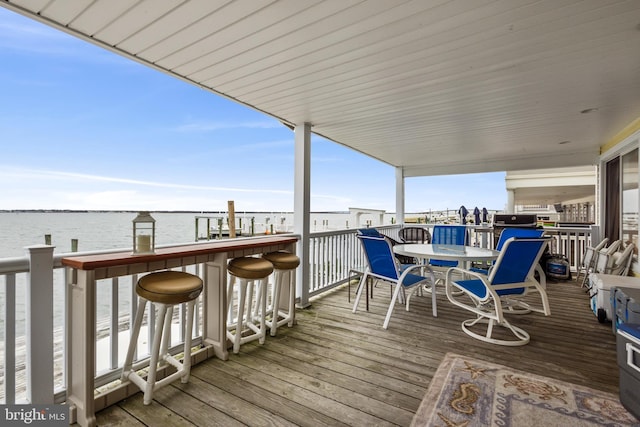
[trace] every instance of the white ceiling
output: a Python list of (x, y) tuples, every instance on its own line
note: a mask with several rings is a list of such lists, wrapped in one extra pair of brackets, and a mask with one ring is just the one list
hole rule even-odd
[(397, 167), (403, 167), (407, 176), (497, 171), (596, 164), (600, 146), (640, 115), (640, 1), (604, 0), (368, 0), (193, 0), (0, 0), (0, 5), (49, 24), (121, 54), (269, 114), (289, 124), (313, 123), (313, 132)]

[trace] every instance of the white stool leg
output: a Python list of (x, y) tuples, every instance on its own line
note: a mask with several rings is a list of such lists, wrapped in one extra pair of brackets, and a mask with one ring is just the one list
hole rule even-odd
[(181, 383), (187, 383), (189, 379), (190, 375), (191, 361), (191, 347), (193, 324), (194, 319), (195, 303), (196, 300), (190, 300), (187, 305), (187, 311), (186, 328), (184, 340), (185, 340), (184, 348), (183, 367), (184, 372), (181, 378)]
[(270, 326), (270, 335), (275, 336), (277, 331), (279, 315), (279, 303), (282, 284), (283, 274), (283, 270), (274, 270), (274, 285), (273, 289), (272, 312), (272, 316)]
[[(286, 324), (290, 327), (292, 327), (294, 323), (295, 297), (295, 283), (293, 283), (293, 270), (275, 270), (275, 278), (273, 300), (273, 312), (271, 320), (268, 324), (271, 330), (271, 335), (275, 337), (278, 327)], [(289, 297), (287, 311), (286, 313), (280, 311), (280, 300), (283, 292), (288, 292)]]
[(239, 282), (240, 289), (238, 291), (238, 307), (237, 311), (238, 315), (237, 317), (236, 334), (234, 338), (233, 352), (237, 354), (240, 347), (242, 334), (244, 319), (245, 303), (247, 283), (247, 279), (240, 279)]
[(261, 280), (261, 283), (259, 287), (261, 304), (260, 305), (260, 313), (259, 317), (260, 327), (260, 334), (259, 343), (264, 345), (266, 334), (266, 309), (267, 297), (268, 277)]
[(156, 329), (154, 333), (152, 347), (149, 370), (144, 394), (143, 404), (148, 405), (151, 403), (153, 390), (156, 380), (157, 366), (161, 340), (167, 308), (165, 304), (156, 303), (158, 312), (156, 319)]
[(122, 381), (126, 381), (131, 373), (133, 356), (134, 356), (136, 350), (140, 329), (142, 322), (147, 301), (146, 299), (140, 297), (137, 311), (133, 326), (131, 330), (131, 335), (127, 353), (124, 364), (123, 368), (123, 372), (121, 378)]
[(262, 305), (262, 294), (263, 296), (262, 290), (263, 282), (264, 281), (260, 280), (255, 282), (255, 287), (256, 299), (253, 311), (252, 318), (254, 321), (259, 318), (260, 314), (260, 308)]
[(289, 294), (289, 305), (288, 309), (289, 311), (287, 316), (289, 320), (288, 327), (293, 327), (294, 323), (296, 292), (295, 280), (294, 270), (290, 270), (286, 273), (288, 274)]
[[(258, 286), (255, 286), (256, 281), (254, 280), (248, 280), (247, 282), (246, 299), (247, 297), (246, 308), (246, 313), (243, 314), (245, 324), (246, 323), (253, 322), (253, 316), (252, 312), (254, 309), (253, 297), (255, 292), (258, 290)], [(256, 303), (258, 304), (259, 297), (256, 297)], [(256, 288), (254, 292), (254, 287)]]
[(168, 305), (166, 311), (164, 318), (164, 322), (162, 339), (160, 348), (159, 357), (159, 361), (164, 360), (168, 357), (173, 357), (169, 355), (168, 350), (170, 342), (171, 324), (173, 313), (173, 305)]

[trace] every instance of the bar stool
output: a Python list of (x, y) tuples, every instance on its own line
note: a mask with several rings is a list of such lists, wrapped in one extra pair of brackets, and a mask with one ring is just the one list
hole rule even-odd
[[(294, 254), (284, 251), (278, 251), (265, 254), (261, 257), (273, 263), (274, 269), (274, 278), (273, 293), (270, 307), (266, 312), (266, 324), (270, 329), (271, 336), (275, 336), (278, 327), (288, 323), (289, 327), (293, 326), (295, 310), (295, 293), (294, 272), (300, 263), (300, 258)], [(280, 310), (280, 300), (282, 291), (286, 285), (289, 290), (288, 308), (286, 312)]]
[[(265, 314), (266, 308), (266, 291), (267, 285), (266, 281), (273, 271), (273, 265), (265, 259), (252, 257), (238, 257), (229, 261), (228, 270), (230, 277), (227, 290), (228, 310), (229, 311), (226, 334), (228, 339), (233, 342), (233, 353), (239, 353), (240, 345), (258, 339), (260, 344), (264, 344), (266, 333)], [(264, 282), (262, 286), (257, 287), (259, 295), (256, 299), (256, 304), (261, 305), (257, 316), (252, 315), (252, 311), (254, 287), (254, 281), (260, 281)], [(233, 316), (233, 291), (235, 278), (239, 279), (237, 316)]]
[[(191, 341), (194, 313), (194, 305), (203, 288), (203, 282), (199, 277), (185, 272), (173, 271), (161, 271), (146, 275), (138, 280), (136, 288), (139, 304), (125, 361), (121, 378), (124, 381), (129, 380), (140, 388), (144, 393), (143, 404), (150, 405), (154, 391), (180, 377), (182, 383), (187, 383), (189, 378), (191, 365)], [(136, 347), (147, 301), (153, 302), (157, 308), (156, 327), (153, 335), (149, 369), (146, 381), (132, 369), (132, 360)], [(187, 303), (186, 329), (184, 343), (184, 354), (182, 363), (168, 353), (172, 316), (174, 305)], [(156, 382), (157, 365), (160, 359), (175, 367), (177, 371)]]

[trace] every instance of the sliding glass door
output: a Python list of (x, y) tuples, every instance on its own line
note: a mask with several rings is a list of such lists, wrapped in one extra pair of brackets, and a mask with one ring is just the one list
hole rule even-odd
[(625, 244), (632, 242), (635, 246), (634, 252), (637, 253), (638, 237), (639, 187), (638, 158), (638, 148), (622, 156), (622, 198), (621, 202), (622, 210), (622, 231), (621, 238)]

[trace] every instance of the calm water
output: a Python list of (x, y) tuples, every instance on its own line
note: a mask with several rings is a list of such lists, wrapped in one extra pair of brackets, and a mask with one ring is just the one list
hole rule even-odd
[[(25, 256), (27, 246), (45, 244), (45, 235), (50, 235), (57, 254), (71, 252), (71, 239), (78, 239), (78, 251), (85, 251), (132, 248), (132, 221), (136, 214), (132, 212), (54, 212), (50, 213), (14, 212), (0, 212), (0, 258), (17, 257)], [(195, 242), (195, 227), (196, 217), (204, 214), (186, 213), (151, 213), (156, 221), (156, 245), (162, 245)], [(236, 213), (236, 220), (242, 219), (243, 234), (249, 235), (251, 218), (254, 218), (255, 232), (263, 232), (273, 226), (275, 230), (293, 230), (293, 215), (289, 213)], [(343, 229), (354, 222), (348, 213), (320, 213), (311, 215), (311, 231), (317, 231)], [(22, 335), (24, 330), (24, 316), (26, 275), (21, 274), (16, 276), (16, 335)], [(56, 272), (54, 291), (54, 325), (61, 328), (64, 309), (63, 271), (59, 268)], [(98, 319), (108, 318), (112, 288), (108, 282), (97, 287)], [(119, 311), (124, 314), (129, 310), (131, 287), (130, 278), (122, 278), (118, 286), (119, 302)], [(0, 276), (0, 338), (3, 338), (5, 283), (4, 276)], [(362, 216), (361, 223), (370, 220), (376, 225), (379, 218), (369, 218)], [(390, 224), (393, 214), (385, 215), (384, 224)], [(225, 213), (205, 215), (211, 217), (226, 217)], [(200, 222), (201, 236), (206, 228), (206, 223)], [(212, 219), (211, 224), (217, 226), (217, 221)]]
[[(50, 213), (14, 212), (0, 212), (0, 258), (24, 257), (26, 253), (26, 247), (45, 244), (45, 235), (50, 235), (56, 254), (72, 252), (71, 239), (77, 239), (79, 252), (85, 251), (132, 248), (132, 221), (137, 215), (133, 212), (54, 212)], [(226, 214), (164, 213), (151, 213), (156, 221), (156, 245), (161, 245), (194, 242), (196, 238), (196, 216), (221, 217), (226, 219)], [(118, 293), (118, 312), (122, 315), (129, 313), (132, 289), (131, 277), (122, 277), (115, 286), (110, 280), (99, 281), (96, 288), (98, 333), (107, 330), (113, 291)], [(251, 220), (253, 216), (256, 235), (267, 230), (288, 231), (293, 230), (293, 215), (289, 213), (236, 213), (236, 219), (242, 218), (243, 235), (249, 235)], [(21, 338), (25, 333), (26, 274), (17, 274), (16, 279), (16, 311), (15, 332), (19, 351), (17, 364), (21, 367), (25, 364)], [(60, 346), (64, 324), (64, 281), (62, 268), (54, 271), (54, 285), (53, 324), (56, 345)], [(354, 227), (355, 223), (348, 213), (320, 213), (311, 215), (311, 231), (346, 229), (350, 223)], [(2, 372), (2, 356), (5, 339), (5, 276), (0, 274), (0, 372)], [(206, 222), (200, 220), (199, 234), (205, 236)], [(361, 223), (371, 220), (375, 226), (380, 219), (362, 216)], [(384, 224), (390, 224), (394, 215), (385, 215)], [(62, 376), (56, 378), (56, 387), (61, 386)], [(212, 219), (210, 225), (217, 228), (217, 219)], [(107, 365), (101, 366), (98, 359), (99, 369), (106, 369)], [(0, 402), (3, 393), (0, 389)]]
[[(25, 247), (45, 243), (45, 235), (51, 235), (56, 254), (71, 252), (71, 239), (78, 239), (78, 251), (103, 250), (118, 248), (130, 248), (132, 244), (132, 221), (136, 214), (131, 212), (56, 212), (49, 213), (12, 212), (0, 212), (0, 258), (25, 256)], [(224, 217), (226, 222), (226, 214), (164, 213), (151, 213), (156, 221), (156, 245), (195, 242), (195, 216)], [(292, 231), (293, 225), (293, 213), (236, 213), (236, 220), (242, 219), (243, 233), (248, 234), (250, 230), (251, 218), (254, 218), (254, 231), (259, 233), (272, 227), (276, 230)], [(311, 231), (336, 230), (355, 226), (355, 222), (348, 213), (313, 213), (311, 217)], [(378, 224), (378, 218), (370, 218), (363, 214), (361, 223), (371, 219), (373, 224)], [(389, 214), (384, 217), (384, 224), (390, 224), (394, 215)], [(201, 236), (207, 224), (201, 220), (199, 227)], [(217, 227), (217, 221), (213, 219), (210, 226)]]
[[(65, 253), (71, 251), (71, 239), (78, 239), (78, 251), (101, 250), (132, 247), (132, 221), (137, 214), (117, 212), (59, 213), (11, 213), (0, 213), (0, 257), (23, 256), (27, 246), (45, 243), (44, 236), (48, 234), (52, 236), (52, 244), (56, 247), (55, 252)], [(156, 233), (157, 245), (195, 241), (195, 214), (187, 213), (153, 213), (156, 223)]]

